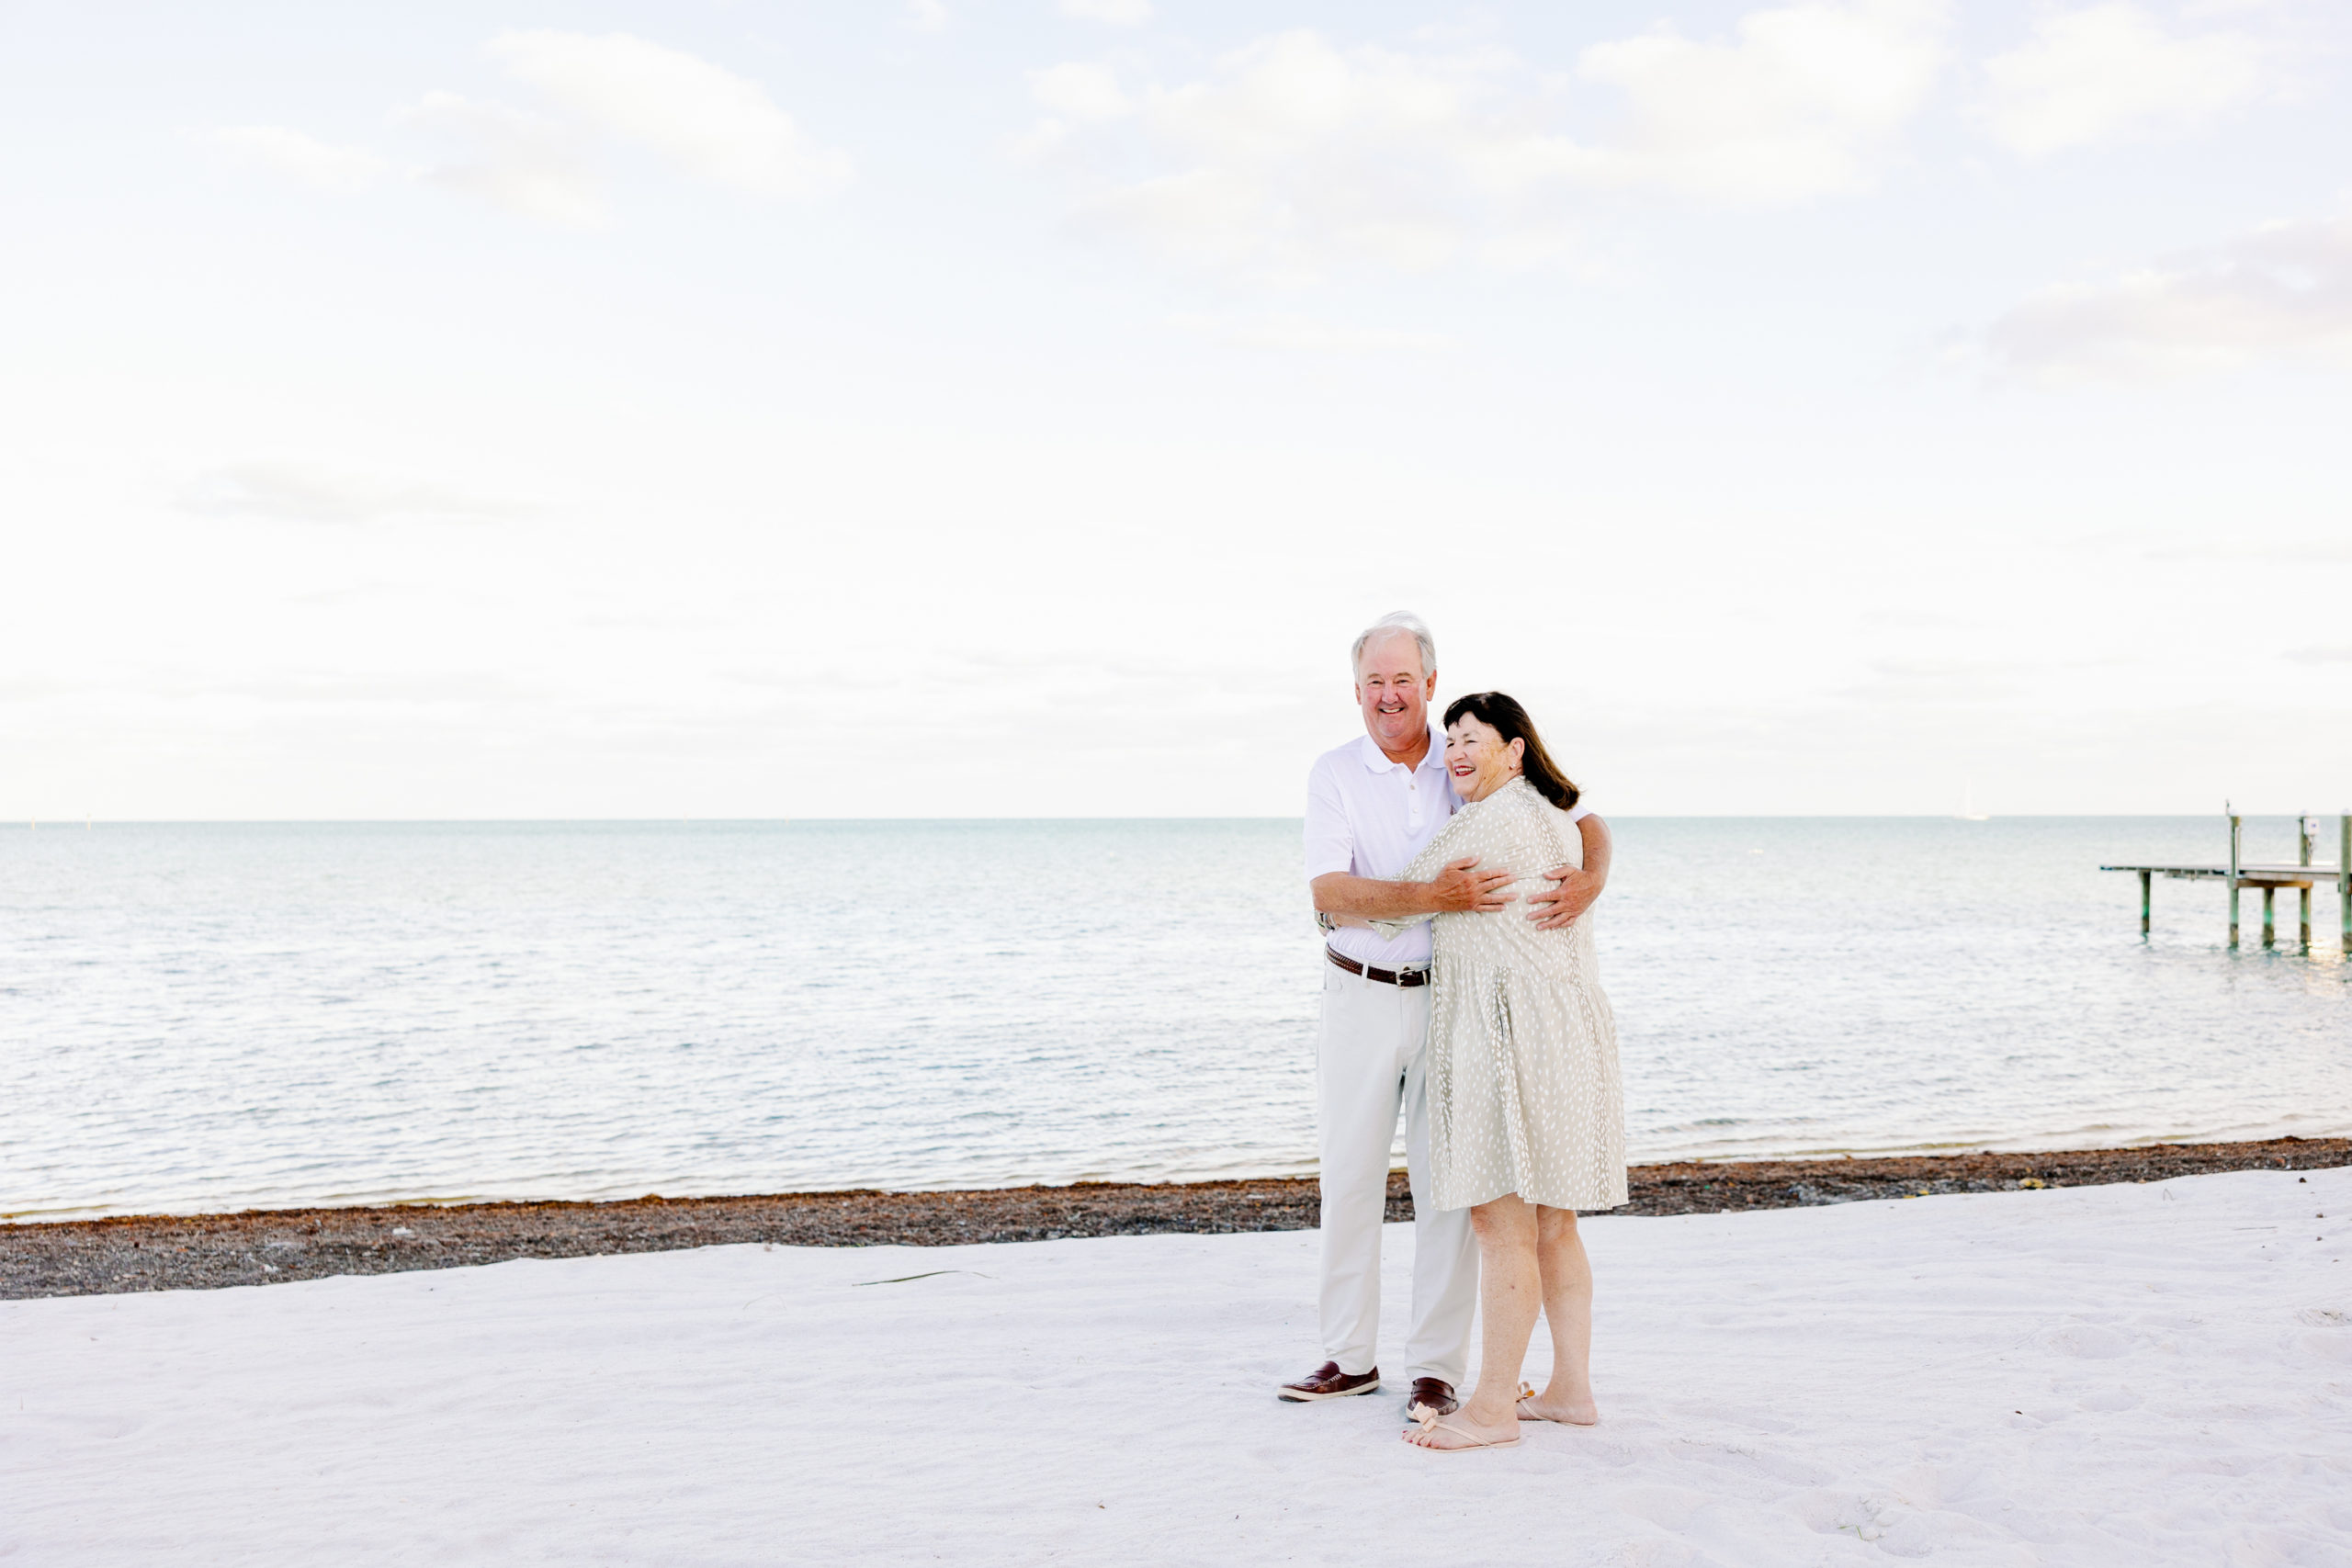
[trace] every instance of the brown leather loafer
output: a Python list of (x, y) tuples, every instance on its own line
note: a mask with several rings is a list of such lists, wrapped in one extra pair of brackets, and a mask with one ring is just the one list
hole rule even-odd
[(1424, 1411), (1431, 1411), (1441, 1417), (1453, 1414), (1459, 1409), (1460, 1404), (1451, 1384), (1436, 1378), (1425, 1377), (1413, 1380), (1407, 1412), (1408, 1419), (1419, 1420)]
[(1277, 1391), (1278, 1398), (1286, 1402), (1308, 1402), (1374, 1393), (1379, 1387), (1379, 1374), (1376, 1367), (1360, 1374), (1343, 1374), (1336, 1362), (1328, 1362), (1301, 1380), (1282, 1385)]

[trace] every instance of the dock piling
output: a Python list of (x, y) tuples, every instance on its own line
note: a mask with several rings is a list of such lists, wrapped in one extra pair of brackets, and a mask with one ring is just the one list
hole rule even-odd
[[(2308, 955), (2311, 945), (2311, 912), (2312, 890), (2307, 881), (2299, 890), (2300, 943), (2301, 952)], [(2299, 838), (2299, 864), (2308, 867), (2312, 864), (2314, 843), (2310, 815), (2306, 814), (2298, 818)]]
[(2151, 935), (2152, 885), (2153, 871), (2142, 869), (2140, 875), (2142, 896), (2141, 922), (2141, 933), (2144, 941)]
[(2240, 947), (2240, 915), (2242, 815), (2232, 812), (2229, 816), (2229, 863), (2227, 874), (2228, 902), (2228, 947), (2233, 951)]

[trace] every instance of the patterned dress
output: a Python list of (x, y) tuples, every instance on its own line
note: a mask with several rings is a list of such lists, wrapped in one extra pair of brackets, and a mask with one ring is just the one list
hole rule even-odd
[[(1628, 1201), (1619, 1053), (1612, 1012), (1599, 981), (1589, 911), (1562, 931), (1540, 931), (1526, 919), (1525, 897), (1552, 886), (1540, 874), (1565, 863), (1581, 863), (1581, 840), (1572, 825), (1522, 777), (1458, 811), (1403, 874), (1405, 880), (1430, 881), (1449, 861), (1477, 855), (1482, 869), (1511, 871), (1514, 907), (1496, 913), (1443, 913), (1431, 916), (1433, 987), (1428, 1056), (1433, 1201), (1441, 1209), (1466, 1208), (1512, 1192), (1535, 1204), (1589, 1211)], [(1373, 922), (1392, 938), (1414, 920)]]

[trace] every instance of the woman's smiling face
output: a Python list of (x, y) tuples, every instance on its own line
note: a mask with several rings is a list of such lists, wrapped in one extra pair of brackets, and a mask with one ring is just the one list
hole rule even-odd
[(1455, 790), (1466, 803), (1479, 801), (1521, 773), (1526, 742), (1519, 739), (1505, 742), (1497, 728), (1466, 713), (1447, 728), (1444, 760)]

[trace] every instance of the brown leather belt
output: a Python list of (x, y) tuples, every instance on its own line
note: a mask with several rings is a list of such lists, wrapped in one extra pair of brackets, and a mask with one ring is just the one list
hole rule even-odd
[(1367, 966), (1344, 956), (1327, 946), (1327, 955), (1333, 964), (1351, 974), (1362, 976), (1373, 981), (1406, 987), (1425, 986), (1430, 983), (1430, 971), (1426, 968), (1394, 971)]

